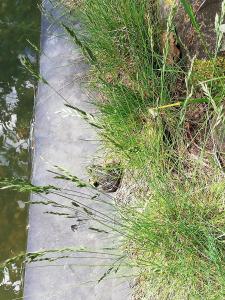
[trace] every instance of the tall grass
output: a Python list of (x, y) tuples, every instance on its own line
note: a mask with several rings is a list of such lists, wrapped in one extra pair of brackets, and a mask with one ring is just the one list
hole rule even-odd
[[(224, 80), (224, 72), (218, 69), (216, 59), (212, 62), (213, 70), (210, 75), (200, 68), (201, 76), (196, 78), (196, 59), (189, 63), (180, 61), (169, 62), (168, 57), (172, 51), (170, 41), (171, 33), (176, 39), (174, 19), (176, 9), (172, 10), (164, 29), (160, 17), (158, 1), (148, 1), (126, 0), (120, 1), (100, 0), (92, 1), (86, 0), (83, 4), (81, 15), (84, 23), (84, 31), (74, 33), (79, 41), (95, 59), (89, 59), (91, 66), (91, 85), (101, 92), (101, 99), (95, 101), (101, 113), (99, 121), (102, 125), (101, 136), (107, 148), (133, 176), (133, 184), (138, 186), (141, 177), (148, 186), (148, 193), (137, 196), (135, 205), (118, 208), (123, 221), (128, 258), (140, 267), (140, 285), (136, 296), (140, 298), (155, 299), (223, 299), (225, 289), (224, 266), (224, 175), (217, 157), (223, 157), (216, 145), (216, 126), (223, 126)], [(202, 34), (191, 5), (186, 1), (181, 1), (191, 23), (203, 42), (205, 38)], [(193, 111), (203, 110), (198, 120), (192, 125)], [(218, 20), (223, 21), (224, 16), (217, 17), (217, 31), (219, 27)], [(162, 34), (166, 34), (166, 42), (162, 45)], [(211, 84), (215, 78), (220, 78), (216, 84)], [(208, 59), (213, 58), (213, 53), (209, 53)]]

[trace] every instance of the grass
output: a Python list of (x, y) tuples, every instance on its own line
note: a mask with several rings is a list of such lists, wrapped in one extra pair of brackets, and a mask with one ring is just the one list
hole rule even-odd
[[(91, 65), (90, 85), (101, 93), (100, 99), (95, 100), (101, 114), (98, 120), (102, 128), (99, 132), (110, 156), (118, 158), (124, 170), (129, 170), (135, 185), (142, 178), (149, 189), (145, 195), (137, 195), (135, 204), (127, 206), (121, 205), (119, 210), (126, 235), (125, 240), (128, 258), (140, 268), (140, 283), (136, 295), (140, 299), (204, 299), (223, 299), (225, 284), (224, 271), (224, 194), (225, 190), (222, 158), (223, 154), (216, 143), (217, 128), (224, 125), (224, 77), (223, 58), (218, 58), (219, 44), (215, 48), (215, 53), (210, 53), (204, 62), (199, 60), (171, 62), (168, 58), (172, 51), (169, 38), (172, 34), (176, 41), (176, 36), (174, 20), (176, 9), (172, 9), (164, 28), (159, 13), (158, 1), (146, 1), (127, 0), (119, 1), (101, 0), (91, 1), (83, 1), (81, 16), (85, 25), (83, 32), (73, 32)], [(186, 0), (181, 2), (194, 28), (204, 44), (204, 38), (191, 5)], [(162, 44), (162, 34), (166, 35), (166, 42)], [(223, 15), (217, 19), (217, 29), (218, 21), (223, 22)]]
[(180, 182), (169, 189), (168, 184), (157, 185), (157, 189), (153, 189), (155, 194), (148, 202), (144, 211), (140, 213), (127, 214), (131, 239), (132, 251), (136, 255), (132, 258), (137, 260), (137, 264), (146, 266), (145, 271), (142, 272), (146, 279), (145, 285), (146, 285), (147, 296), (159, 299), (222, 299), (224, 284), (224, 245), (222, 239), (218, 237), (223, 235), (224, 217), (219, 205), (221, 199), (215, 198), (215, 194), (204, 191), (204, 197), (198, 187), (194, 189), (192, 184), (185, 184)]
[[(129, 185), (137, 186), (138, 190), (132, 203), (125, 205), (121, 195), (121, 203), (116, 206), (119, 217), (116, 227), (109, 225), (110, 218), (106, 216), (95, 217), (103, 225), (118, 232), (123, 238), (123, 254), (126, 258), (127, 263), (138, 268), (139, 274), (135, 295), (136, 299), (202, 299), (206, 300), (224, 299), (225, 288), (224, 201), (225, 190), (224, 173), (224, 100), (225, 96), (224, 73), (224, 58), (218, 58), (221, 41), (220, 25), (224, 20), (225, 2), (220, 16), (216, 17), (217, 44), (214, 51), (204, 60), (195, 59), (183, 60), (179, 57), (171, 61), (173, 54), (173, 47), (179, 39), (176, 34), (174, 18), (177, 12), (176, 7), (172, 8), (165, 25), (160, 18), (159, 1), (150, 0), (123, 0), (119, 1), (105, 0), (84, 0), (79, 2), (80, 10), (74, 9), (74, 14), (78, 14), (84, 25), (82, 30), (77, 32), (74, 28), (63, 25), (75, 43), (80, 46), (90, 65), (90, 87), (98, 92), (98, 98), (94, 100), (100, 112), (97, 116), (90, 116), (78, 108), (74, 108), (90, 123), (95, 125), (110, 157), (115, 158), (125, 172), (129, 173)], [(194, 28), (204, 44), (205, 37), (200, 31), (200, 26), (189, 2), (180, 0)], [(56, 178), (70, 180), (80, 187), (87, 186), (77, 178), (64, 174)], [(48, 191), (53, 186), (47, 186), (45, 190), (31, 186), (31, 190), (39, 193)], [(82, 204), (73, 201), (73, 205), (82, 210)], [(128, 188), (128, 183), (124, 178), (122, 187)], [(61, 192), (53, 190), (53, 194)], [(15, 181), (13, 187), (18, 186)], [(166, 37), (163, 42), (162, 35)]]

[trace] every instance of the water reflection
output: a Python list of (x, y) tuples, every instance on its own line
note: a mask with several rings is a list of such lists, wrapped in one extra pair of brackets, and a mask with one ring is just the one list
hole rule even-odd
[[(35, 81), (32, 77), (22, 66), (20, 62), (20, 57), (27, 56), (35, 65), (37, 61), (36, 55), (29, 46), (28, 40), (32, 43), (37, 45), (39, 38), (39, 29), (40, 15), (37, 5), (39, 0), (1, 0), (0, 3), (0, 177), (9, 177), (14, 176), (25, 177), (29, 176), (29, 139), (30, 123), (32, 118), (33, 102), (35, 86)], [(28, 199), (28, 195), (21, 194), (14, 192), (4, 191), (0, 191), (0, 261), (17, 254), (25, 249), (26, 241), (26, 211), (21, 203)], [(18, 292), (20, 284), (18, 276), (20, 272), (16, 266), (12, 266), (14, 279), (14, 285), (10, 286), (11, 279), (7, 269), (0, 277), (0, 299), (4, 300), (13, 299), (13, 290)], [(1, 283), (4, 283), (4, 289)]]

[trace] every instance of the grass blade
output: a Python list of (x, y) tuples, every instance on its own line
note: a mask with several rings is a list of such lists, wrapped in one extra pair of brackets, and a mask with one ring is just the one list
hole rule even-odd
[(193, 26), (197, 32), (200, 32), (200, 26), (198, 22), (197, 21), (195, 14), (191, 5), (189, 2), (190, 1), (184, 0), (180, 0), (181, 3), (185, 11), (189, 17), (191, 22)]

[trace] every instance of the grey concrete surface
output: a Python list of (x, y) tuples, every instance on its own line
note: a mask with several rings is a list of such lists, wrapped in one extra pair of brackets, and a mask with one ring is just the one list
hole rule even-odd
[[(54, 179), (52, 174), (46, 171), (56, 165), (62, 167), (81, 178), (86, 178), (85, 168), (89, 163), (98, 148), (96, 131), (80, 118), (66, 113), (63, 98), (75, 105), (87, 111), (92, 111), (93, 108), (81, 83), (77, 78), (81, 78), (87, 71), (87, 67), (79, 50), (65, 35), (57, 22), (49, 21), (43, 15), (42, 24), (40, 71), (42, 76), (48, 81), (49, 85), (40, 83), (36, 97), (33, 148), (33, 159), (32, 182), (37, 185), (45, 185), (52, 184), (71, 188), (71, 183), (64, 182)], [(104, 261), (98, 253), (95, 258), (82, 258), (82, 255), (78, 255), (78, 259), (71, 257), (52, 262), (46, 261), (31, 264), (27, 264), (25, 273), (24, 300), (125, 300), (130, 298), (129, 283), (127, 279), (110, 279), (97, 283), (98, 279), (104, 274), (104, 268), (100, 266)], [(75, 218), (66, 218), (56, 215), (46, 214), (46, 211), (63, 212), (54, 207), (47, 207), (43, 205), (31, 205), (29, 212), (29, 229), (27, 250), (31, 252), (46, 249), (60, 249), (66, 247), (76, 247), (85, 246), (91, 249), (100, 249), (104, 246), (112, 247), (112, 242), (110, 238), (92, 231), (88, 230), (88, 225), (83, 224), (79, 230), (72, 231), (71, 227), (75, 222)], [(52, 7), (49, 2), (45, 2), (44, 6), (49, 15), (52, 13), (61, 21), (60, 11)], [(65, 199), (55, 195), (48, 195), (48, 198), (63, 204), (68, 204)], [(42, 200), (37, 196), (31, 194), (31, 201), (37, 201)], [(81, 25), (77, 21), (75, 25), (78, 30)], [(83, 201), (82, 197), (78, 200)]]

